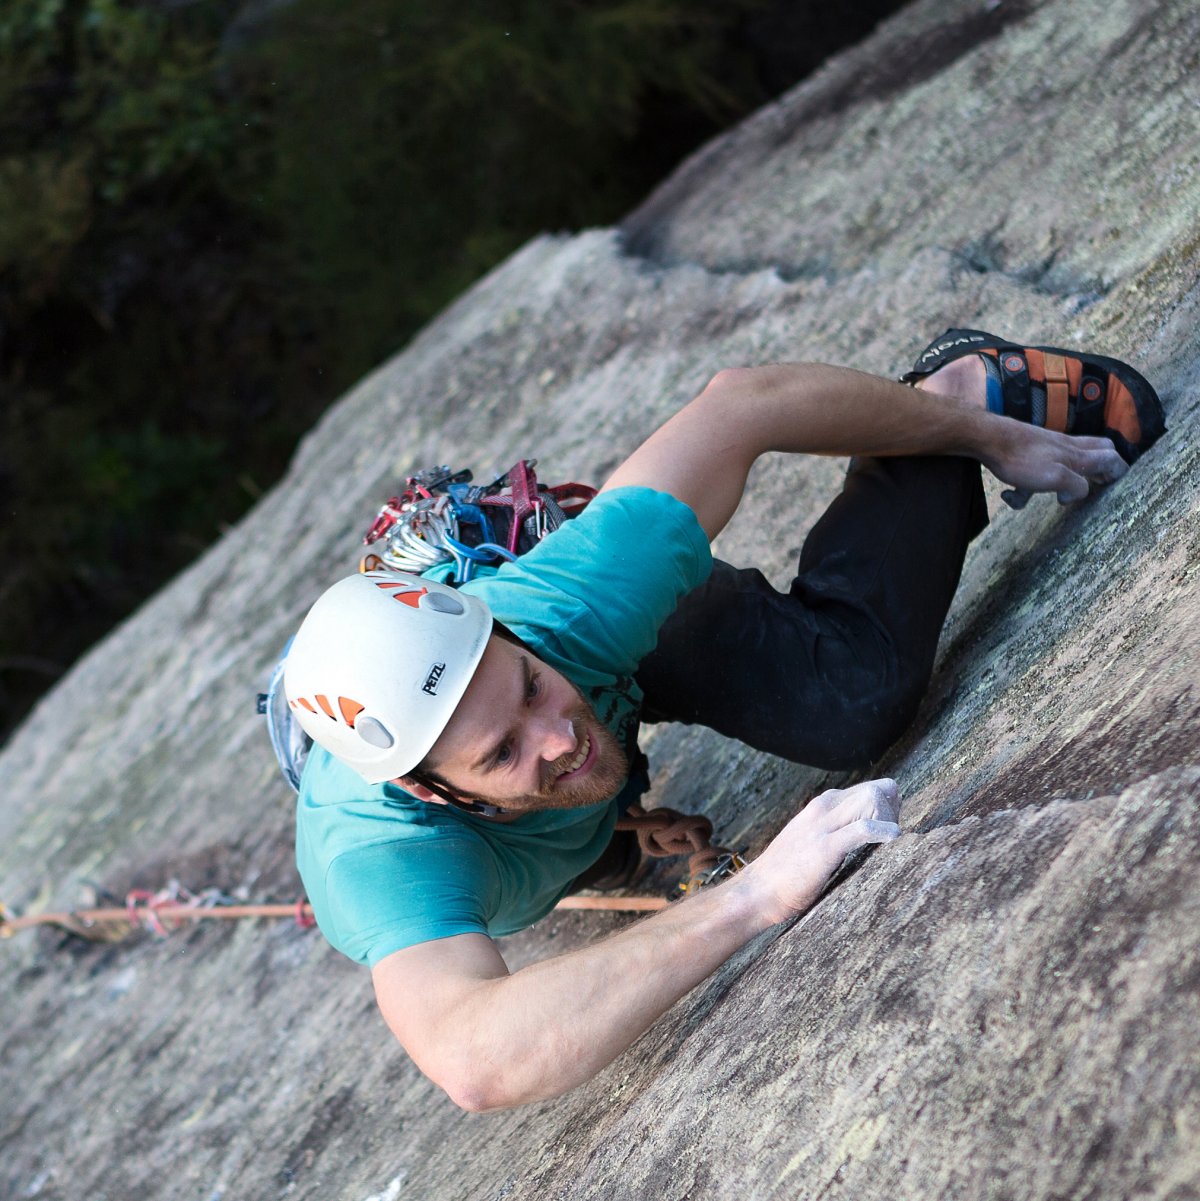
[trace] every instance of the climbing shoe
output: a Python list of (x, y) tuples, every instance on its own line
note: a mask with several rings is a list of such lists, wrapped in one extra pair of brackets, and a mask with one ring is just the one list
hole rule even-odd
[(950, 362), (971, 354), (979, 354), (987, 374), (987, 403), (990, 411), (1064, 433), (1109, 437), (1126, 462), (1132, 463), (1166, 431), (1163, 410), (1155, 390), (1142, 375), (1121, 360), (1058, 348), (1022, 346), (979, 330), (949, 329), (927, 346), (901, 381), (912, 384)]

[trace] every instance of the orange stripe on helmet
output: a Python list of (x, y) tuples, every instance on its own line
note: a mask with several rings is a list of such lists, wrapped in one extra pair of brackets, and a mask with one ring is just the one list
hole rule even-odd
[(365, 706), (351, 699), (343, 697), (338, 697), (338, 707), (347, 725), (353, 728), (357, 717), (363, 710)]
[(428, 589), (423, 587), (419, 590), (409, 591), (402, 593), (393, 593), (393, 599), (399, 602), (414, 608), (419, 608), (420, 599), (428, 593)]
[(420, 599), (428, 593), (428, 587), (416, 588), (414, 584), (407, 580), (399, 580), (392, 578), (372, 580), (376, 587), (386, 592), (392, 592), (392, 598), (415, 609), (419, 607)]

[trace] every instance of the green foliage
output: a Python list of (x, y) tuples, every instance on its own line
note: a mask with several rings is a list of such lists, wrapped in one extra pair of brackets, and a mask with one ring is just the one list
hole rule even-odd
[(29, 300), (42, 300), (57, 284), (64, 259), (86, 234), (91, 218), (91, 196), (86, 160), (81, 156), (63, 160), (58, 154), (42, 152), (0, 159), (0, 278), (8, 278), (15, 290)]
[(629, 152), (649, 97), (664, 95), (714, 128), (760, 98), (747, 86), (738, 94), (716, 78), (721, 36), (747, 3), (676, 3), (672, 0), (544, 0), (522, 3), (462, 0), (444, 6), (379, 0), (301, 0), (284, 11), (267, 41), (242, 56), (237, 66), (243, 93), (255, 96), (268, 128), (273, 163), (269, 177), (254, 184), (267, 212), (288, 214), (280, 229), (280, 246), (315, 294), (337, 298), (339, 310), (355, 317), (342, 328), (335, 373), (358, 370), (393, 350), (424, 318), (536, 231), (611, 221), (661, 176), (662, 164), (631, 163)]

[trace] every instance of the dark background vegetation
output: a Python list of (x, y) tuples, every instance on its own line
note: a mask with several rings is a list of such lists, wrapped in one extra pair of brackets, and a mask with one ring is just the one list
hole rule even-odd
[(898, 0), (832, 5), (807, 0), (17, 0), (0, 6), (0, 556), (0, 741), (74, 658), (232, 523), (282, 472), (298, 438), (333, 398), (401, 345), (455, 294), (536, 232), (613, 223), (692, 149), (807, 74), (831, 52), (863, 36)]

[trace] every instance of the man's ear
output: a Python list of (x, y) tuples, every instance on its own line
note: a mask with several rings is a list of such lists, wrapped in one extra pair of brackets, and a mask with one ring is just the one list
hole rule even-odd
[(433, 803), (443, 805), (447, 804), (446, 800), (438, 796), (425, 786), (405, 777), (398, 777), (389, 782), (399, 786), (422, 802)]

